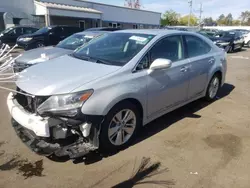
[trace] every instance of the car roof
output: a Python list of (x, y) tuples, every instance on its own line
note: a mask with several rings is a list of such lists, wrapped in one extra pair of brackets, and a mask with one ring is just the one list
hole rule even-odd
[(157, 35), (175, 34), (177, 33), (181, 34), (182, 33), (192, 33), (193, 35), (193, 32), (182, 31), (176, 30), (159, 29), (128, 29), (130, 30), (125, 30), (113, 31), (116, 33), (129, 33), (142, 34)]
[(77, 34), (83, 35), (87, 35), (96, 36), (101, 34), (110, 33), (109, 31), (85, 31), (76, 33)]

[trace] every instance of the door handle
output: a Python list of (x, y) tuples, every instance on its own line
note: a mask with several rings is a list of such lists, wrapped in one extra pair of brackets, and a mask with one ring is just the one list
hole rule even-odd
[(183, 67), (179, 70), (182, 72), (186, 72), (187, 71), (187, 67)]
[(215, 59), (213, 58), (208, 61), (209, 64), (213, 64), (215, 61)]

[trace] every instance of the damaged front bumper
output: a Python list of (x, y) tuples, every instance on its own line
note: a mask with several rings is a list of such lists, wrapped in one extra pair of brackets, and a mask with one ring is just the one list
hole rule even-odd
[(8, 108), (12, 117), (12, 124), (17, 134), (20, 138), (30, 149), (38, 154), (48, 156), (53, 154), (59, 157), (64, 156), (68, 156), (71, 158), (75, 158), (83, 156), (87, 154), (92, 151), (97, 150), (99, 146), (99, 141), (98, 137), (100, 129), (100, 125), (103, 120), (103, 116), (93, 116), (83, 115), (82, 121), (76, 120), (71, 120), (66, 118), (54, 117), (42, 117), (38, 115), (27, 112), (17, 101), (11, 92), (8, 97), (7, 102)]

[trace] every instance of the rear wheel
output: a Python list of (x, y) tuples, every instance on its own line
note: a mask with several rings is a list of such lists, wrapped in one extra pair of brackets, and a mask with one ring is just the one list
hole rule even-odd
[(206, 92), (206, 96), (205, 97), (207, 101), (212, 101), (216, 98), (218, 91), (220, 87), (220, 82), (221, 82), (219, 74), (215, 74), (210, 81)]
[(108, 151), (116, 151), (126, 147), (132, 142), (135, 137), (139, 127), (140, 127), (141, 121), (140, 114), (136, 106), (130, 102), (129, 101), (125, 101), (116, 105), (116, 106), (111, 109), (102, 125), (100, 136), (100, 149), (105, 152)]

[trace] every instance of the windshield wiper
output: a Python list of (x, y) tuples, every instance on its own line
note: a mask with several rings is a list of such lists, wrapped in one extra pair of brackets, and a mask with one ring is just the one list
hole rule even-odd
[(111, 63), (107, 61), (99, 59), (96, 59), (96, 63), (106, 64), (107, 65), (111, 65)]

